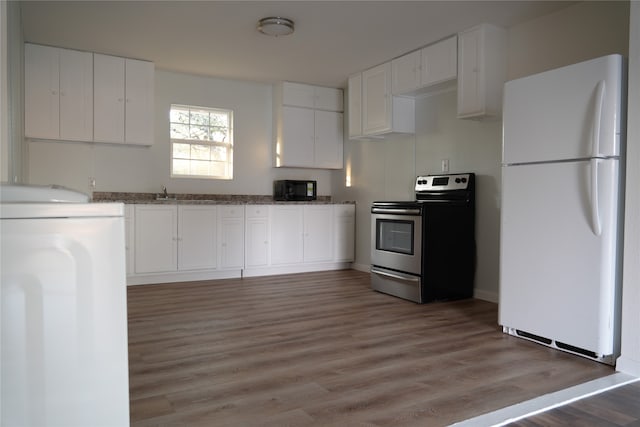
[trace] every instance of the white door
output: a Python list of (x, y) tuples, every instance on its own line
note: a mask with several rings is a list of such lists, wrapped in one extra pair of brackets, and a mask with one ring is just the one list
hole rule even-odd
[(315, 111), (315, 125), (314, 166), (320, 168), (341, 169), (343, 166), (343, 113), (324, 111)]
[(618, 55), (608, 56), (508, 82), (505, 85), (504, 108), (504, 140), (503, 163), (513, 163), (586, 158), (600, 155), (615, 156), (620, 155), (619, 136), (621, 113), (621, 92), (622, 58)]
[(303, 213), (302, 206), (296, 206), (292, 205), (284, 206), (277, 205), (272, 207), (271, 226), (271, 261), (272, 265), (279, 264), (289, 264), (302, 262), (303, 258)]
[(217, 206), (180, 206), (178, 210), (178, 270), (216, 269), (217, 265)]
[(177, 270), (177, 210), (175, 206), (144, 205), (136, 205), (135, 210), (135, 273), (171, 272)]
[[(502, 196), (499, 324), (518, 329), (602, 354), (612, 354), (615, 269), (617, 261), (617, 191), (618, 160), (595, 160), (579, 162), (513, 166), (503, 168)], [(592, 174), (597, 172), (597, 191), (592, 189)]]

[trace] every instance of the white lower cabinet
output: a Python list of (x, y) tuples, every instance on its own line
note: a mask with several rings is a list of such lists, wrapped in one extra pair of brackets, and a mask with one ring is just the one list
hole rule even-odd
[(218, 234), (219, 248), (219, 267), (222, 269), (242, 269), (244, 265), (244, 206), (221, 206), (219, 210)]
[(298, 205), (276, 205), (272, 207), (271, 226), (271, 265), (301, 263), (303, 260), (303, 215), (302, 206)]
[(177, 231), (178, 249), (178, 270), (216, 269), (217, 265), (217, 248), (218, 244), (217, 233), (217, 206), (196, 205), (190, 206), (186, 205), (178, 206), (178, 227)]
[(177, 207), (160, 205), (135, 205), (135, 274), (177, 271)]
[(304, 229), (303, 252), (304, 262), (311, 262), (332, 261), (333, 257), (333, 242), (334, 238), (333, 231), (333, 205), (304, 205), (303, 210)]
[(247, 275), (281, 274), (341, 268), (354, 260), (355, 205), (309, 204), (239, 205), (177, 205), (140, 204), (125, 206), (127, 273), (130, 284), (211, 279)]
[(238, 205), (220, 207), (208, 205), (148, 205), (135, 205), (135, 221), (128, 225), (135, 235), (134, 263), (135, 267), (129, 274), (141, 274), (232, 269), (242, 269), (244, 261), (244, 206)]
[(268, 267), (270, 263), (270, 206), (266, 205), (251, 205), (246, 207), (245, 232), (245, 268), (259, 268)]

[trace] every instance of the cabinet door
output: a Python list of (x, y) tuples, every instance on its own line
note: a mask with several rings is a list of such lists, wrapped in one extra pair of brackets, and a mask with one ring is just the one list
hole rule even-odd
[(355, 205), (334, 205), (334, 260), (340, 262), (353, 262), (355, 253)]
[(342, 112), (343, 108), (344, 98), (342, 89), (323, 87), (316, 86), (315, 89), (314, 108), (329, 111)]
[(220, 224), (218, 234), (219, 236), (220, 268), (232, 268), (241, 269), (244, 265), (244, 206), (223, 206), (219, 208)]
[(312, 262), (331, 261), (333, 257), (333, 216), (332, 205), (306, 205), (304, 208), (304, 245), (303, 250), (304, 258), (304, 262)]
[(350, 138), (353, 138), (362, 136), (362, 74), (358, 73), (349, 77), (348, 82), (348, 134)]
[(60, 128), (60, 139), (64, 140), (87, 141), (93, 141), (93, 53), (64, 49), (59, 49), (60, 55), (59, 59), (60, 69)]
[(151, 145), (153, 141), (154, 82), (154, 64), (151, 62), (128, 59), (126, 59), (125, 64), (125, 134), (125, 142), (132, 144)]
[(310, 85), (288, 82), (282, 82), (282, 101), (284, 105), (303, 107), (310, 108), (314, 108), (315, 102), (315, 87)]
[(405, 55), (399, 58), (392, 60), (392, 92), (394, 95), (399, 94), (404, 94), (416, 90), (420, 85), (420, 79), (421, 75), (420, 71), (421, 61), (421, 53), (419, 50)]
[(362, 92), (363, 122), (363, 135), (381, 133), (391, 129), (392, 100), (391, 91), (391, 63), (389, 62), (362, 72), (363, 86)]
[(51, 47), (29, 44), (25, 44), (24, 51), (24, 73), (25, 79), (24, 83), (25, 123), (25, 136), (31, 138), (38, 138), (55, 139), (59, 138), (59, 49)]
[(94, 140), (100, 142), (108, 142), (123, 143), (125, 139), (124, 121), (125, 113), (125, 59), (106, 55), (94, 54)]
[(458, 86), (458, 115), (464, 115), (474, 113), (482, 110), (483, 100), (483, 95), (482, 86), (480, 80), (480, 72), (481, 36), (480, 29), (474, 29), (460, 34), (459, 37), (459, 54), (458, 73), (459, 77)]
[(314, 159), (314, 166), (320, 168), (341, 169), (343, 166), (343, 113), (324, 111), (315, 111), (315, 130)]
[(180, 206), (178, 210), (178, 270), (216, 269), (217, 264), (217, 208), (214, 206)]
[(421, 86), (428, 86), (457, 78), (457, 35), (431, 45), (422, 49)]
[(314, 163), (314, 145), (315, 141), (314, 132), (314, 110), (304, 108), (290, 107), (282, 107), (282, 133), (279, 153), (280, 159), (279, 166), (309, 167), (313, 167)]
[(245, 264), (246, 268), (257, 267), (265, 267), (269, 265), (269, 260), (270, 248), (269, 241), (270, 237), (269, 220), (269, 206), (263, 205), (246, 206), (245, 241)]
[(282, 206), (278, 205), (272, 207), (271, 224), (271, 265), (300, 263), (303, 259), (303, 213), (302, 206)]
[(177, 210), (175, 206), (142, 205), (136, 205), (135, 210), (135, 273), (171, 272), (177, 270)]

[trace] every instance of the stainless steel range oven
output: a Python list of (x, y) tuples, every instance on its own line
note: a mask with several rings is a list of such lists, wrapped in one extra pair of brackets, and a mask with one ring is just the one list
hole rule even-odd
[(371, 207), (372, 218), (371, 227), (372, 245), (371, 258), (372, 288), (378, 291), (420, 303), (438, 300), (472, 297), (475, 267), (475, 176), (471, 173), (463, 174), (418, 176), (416, 180), (416, 200), (399, 202), (389, 201), (375, 201)]

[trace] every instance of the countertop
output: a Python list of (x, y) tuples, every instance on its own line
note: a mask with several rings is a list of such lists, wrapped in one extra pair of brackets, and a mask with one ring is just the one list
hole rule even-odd
[(176, 204), (180, 205), (187, 204), (193, 205), (222, 204), (232, 204), (236, 205), (243, 204), (355, 204), (354, 201), (335, 202), (331, 200), (331, 196), (318, 196), (316, 201), (289, 202), (287, 201), (274, 201), (272, 196), (262, 195), (241, 195), (219, 194), (177, 194), (169, 193), (167, 199), (157, 199), (158, 193), (107, 192), (106, 192), (93, 192), (92, 197), (92, 202), (119, 202), (127, 204)]

